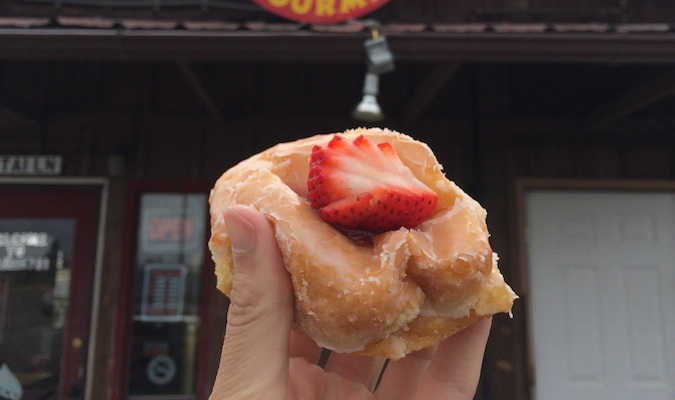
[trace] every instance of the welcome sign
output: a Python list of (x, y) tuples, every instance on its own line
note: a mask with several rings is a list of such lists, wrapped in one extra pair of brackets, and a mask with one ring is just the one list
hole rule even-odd
[(256, 3), (267, 10), (277, 15), (291, 20), (308, 23), (325, 24), (335, 23), (356, 18), (374, 11), (389, 2), (389, 0), (252, 0)]

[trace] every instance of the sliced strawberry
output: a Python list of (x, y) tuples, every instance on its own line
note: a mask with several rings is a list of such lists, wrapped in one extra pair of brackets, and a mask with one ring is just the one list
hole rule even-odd
[(364, 230), (374, 232), (397, 229), (401, 227), (412, 228), (425, 220), (436, 208), (438, 195), (416, 178), (410, 170), (403, 164), (390, 143), (375, 144), (364, 136), (360, 136), (352, 143), (340, 136), (335, 135), (326, 147), (315, 146), (311, 154), (308, 184), (308, 197), (313, 207), (318, 208), (323, 219), (339, 228)]

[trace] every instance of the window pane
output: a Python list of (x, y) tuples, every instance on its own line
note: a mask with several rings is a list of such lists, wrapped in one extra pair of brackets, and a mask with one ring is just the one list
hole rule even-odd
[(59, 362), (61, 358), (63, 338), (69, 294), (75, 226), (75, 219), (0, 219), (0, 358), (18, 379), (24, 391), (24, 398), (43, 398), (54, 391), (59, 381)]
[(199, 302), (201, 275), (205, 251), (207, 199), (205, 194), (161, 193), (146, 193), (141, 197), (133, 289), (132, 324), (132, 340), (129, 376), (129, 393), (131, 397), (193, 395), (195, 391), (196, 347), (199, 319)]

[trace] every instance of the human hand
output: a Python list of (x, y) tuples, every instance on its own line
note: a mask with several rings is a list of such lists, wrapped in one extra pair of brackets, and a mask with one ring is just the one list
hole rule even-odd
[(233, 246), (234, 262), (234, 275), (225, 337), (218, 371), (210, 400), (367, 399), (419, 399), (430, 400), (443, 399), (472, 400), (477, 387), (483, 357), (492, 319), (485, 319), (452, 336), (435, 346), (412, 353), (402, 359), (386, 364), (383, 358), (361, 356), (353, 354), (332, 354), (323, 369), (317, 365), (322, 350), (308, 336), (292, 331), (294, 308), (294, 296), (290, 276), (286, 270), (270, 224), (264, 216), (249, 207), (236, 206), (225, 212), (225, 222)]

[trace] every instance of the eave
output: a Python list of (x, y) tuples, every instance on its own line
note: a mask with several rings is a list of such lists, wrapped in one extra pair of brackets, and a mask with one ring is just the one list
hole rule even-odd
[[(0, 59), (159, 61), (269, 62), (354, 62), (363, 60), (362, 42), (367, 36), (366, 32), (348, 33), (320, 32), (309, 30), (279, 31), (205, 31), (150, 29), (103, 29), (38, 27), (28, 29), (0, 28)], [(408, 62), (458, 61), (465, 62), (531, 62), (649, 64), (675, 64), (675, 34), (670, 32), (660, 33), (590, 33), (582, 32), (562, 33), (558, 32), (506, 33), (488, 31), (477, 33), (446, 33), (426, 31), (422, 32), (387, 32), (389, 43), (397, 61)]]

